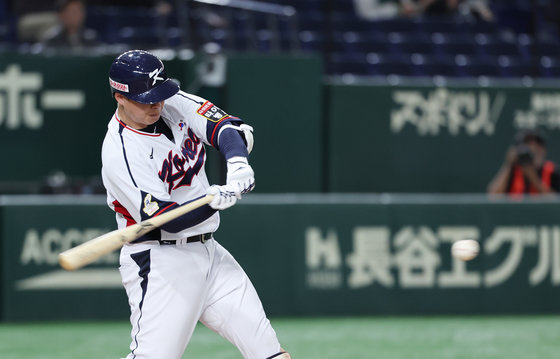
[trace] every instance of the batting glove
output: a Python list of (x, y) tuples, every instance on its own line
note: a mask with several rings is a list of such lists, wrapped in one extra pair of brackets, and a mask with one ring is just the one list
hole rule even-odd
[(233, 187), (228, 185), (219, 186), (217, 185), (211, 185), (207, 190), (207, 194), (214, 196), (213, 200), (208, 204), (212, 209), (219, 210), (223, 210), (228, 208), (232, 206), (236, 203), (237, 199), (236, 194)]
[(237, 198), (240, 199), (242, 194), (252, 191), (255, 186), (254, 172), (250, 165), (245, 157), (236, 156), (231, 158), (227, 162), (227, 177), (226, 184), (234, 187)]

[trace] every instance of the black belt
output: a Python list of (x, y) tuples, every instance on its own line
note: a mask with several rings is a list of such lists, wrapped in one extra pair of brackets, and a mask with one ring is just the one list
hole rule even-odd
[[(212, 238), (212, 233), (204, 233), (206, 234), (202, 234), (189, 237), (186, 239), (186, 243), (200, 242), (204, 243), (210, 239)], [(159, 240), (160, 245), (174, 245), (178, 242), (180, 243), (184, 241), (178, 240), (180, 241), (174, 240)]]

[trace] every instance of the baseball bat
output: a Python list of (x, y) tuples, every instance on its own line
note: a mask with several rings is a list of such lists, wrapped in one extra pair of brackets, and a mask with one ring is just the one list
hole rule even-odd
[(120, 248), (125, 244), (133, 241), (150, 231), (165, 224), (166, 223), (202, 206), (211, 202), (214, 196), (212, 195), (207, 195), (203, 197), (157, 216), (133, 225), (107, 233), (60, 253), (58, 257), (61, 267), (70, 271), (80, 268), (95, 261), (105, 255)]

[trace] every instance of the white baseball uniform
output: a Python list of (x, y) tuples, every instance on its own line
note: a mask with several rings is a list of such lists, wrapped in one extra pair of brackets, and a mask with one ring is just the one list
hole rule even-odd
[[(219, 213), (206, 205), (183, 216), (123, 247), (120, 256), (120, 270), (131, 308), (132, 340), (127, 359), (179, 359), (183, 354), (198, 320), (237, 346), (244, 358), (253, 359), (273, 358), (281, 355), (281, 349), (275, 333), (265, 314), (257, 294), (246, 274), (228, 251), (212, 238), (219, 225)], [(118, 118), (118, 110), (110, 120), (102, 151), (102, 178), (107, 191), (108, 204), (115, 212), (119, 229), (152, 217), (205, 195), (209, 184), (204, 168), (206, 157), (205, 143), (217, 148), (219, 128), (224, 124), (241, 122), (202, 98), (181, 91), (166, 100), (158, 123), (143, 130), (136, 130), (127, 126)]]

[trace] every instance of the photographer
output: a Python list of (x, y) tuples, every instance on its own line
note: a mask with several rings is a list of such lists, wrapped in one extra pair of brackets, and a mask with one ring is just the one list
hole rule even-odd
[(545, 194), (554, 194), (560, 191), (560, 176), (554, 163), (547, 159), (546, 143), (543, 135), (538, 130), (522, 130), (515, 135), (514, 143), (508, 150), (503, 164), (494, 178), (488, 186), (488, 193), (493, 194), (502, 194), (506, 193), (515, 196), (520, 196), (526, 194), (534, 195)]
[(43, 36), (42, 43), (48, 47), (61, 48), (79, 48), (91, 46), (96, 46), (100, 44), (96, 30), (84, 28), (87, 14), (86, 11), (87, 10), (85, 0), (56, 0), (55, 5), (58, 17), (59, 24), (46, 32)]

